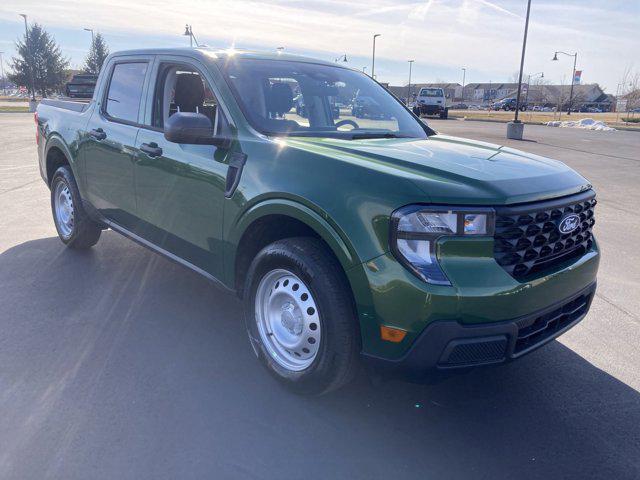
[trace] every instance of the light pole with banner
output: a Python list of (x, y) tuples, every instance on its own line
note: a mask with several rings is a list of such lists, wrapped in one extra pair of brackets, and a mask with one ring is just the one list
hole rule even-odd
[(567, 111), (567, 115), (570, 115), (571, 111), (573, 95), (574, 86), (576, 74), (577, 53), (571, 54), (561, 51), (556, 51), (551, 61), (558, 61), (558, 53), (562, 54), (567, 56), (574, 57), (574, 62), (572, 71), (570, 91), (569, 102)]

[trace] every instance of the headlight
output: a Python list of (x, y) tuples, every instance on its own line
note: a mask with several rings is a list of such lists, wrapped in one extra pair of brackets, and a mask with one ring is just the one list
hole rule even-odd
[(454, 208), (435, 206), (411, 205), (394, 211), (391, 221), (390, 244), (394, 256), (419, 278), (429, 283), (441, 285), (452, 285), (439, 265), (436, 253), (436, 245), (439, 237), (447, 236), (493, 235), (495, 216), (492, 209)]

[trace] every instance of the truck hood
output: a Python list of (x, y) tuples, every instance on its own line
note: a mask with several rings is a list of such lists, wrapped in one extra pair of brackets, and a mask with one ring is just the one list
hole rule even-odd
[(592, 187), (586, 179), (561, 162), (507, 147), (443, 135), (435, 135), (425, 139), (382, 139), (348, 140), (325, 138), (290, 137), (287, 142), (289, 146), (299, 148), (378, 170), (407, 179), (424, 192), (427, 201), (434, 203), (461, 204), (509, 204), (543, 200), (577, 193)]

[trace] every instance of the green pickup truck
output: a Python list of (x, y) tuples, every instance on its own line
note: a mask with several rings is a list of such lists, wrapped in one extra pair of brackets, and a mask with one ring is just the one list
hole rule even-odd
[[(107, 227), (197, 272), (243, 299), (248, 338), (259, 360), (273, 376), (296, 392), (320, 395), (348, 383), (363, 362), (376, 372), (427, 382), (476, 366), (511, 362), (557, 337), (585, 317), (595, 292), (599, 253), (593, 234), (595, 194), (588, 180), (558, 161), (496, 145), (437, 134), (368, 75), (332, 63), (289, 55), (200, 48), (136, 50), (111, 54), (105, 62), (90, 103), (43, 100), (36, 113), (40, 173), (50, 189), (53, 218), (60, 238), (69, 248), (90, 248)], [(353, 117), (353, 105), (366, 97), (370, 114)], [(294, 98), (304, 98), (305, 116), (296, 113)]]

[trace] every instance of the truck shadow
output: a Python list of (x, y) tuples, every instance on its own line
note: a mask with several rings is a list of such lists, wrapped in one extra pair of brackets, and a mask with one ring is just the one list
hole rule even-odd
[(282, 389), (260, 368), (245, 337), (240, 301), (215, 289), (207, 280), (108, 231), (92, 251), (76, 252), (65, 249), (56, 237), (25, 242), (0, 254), (0, 409), (4, 414), (0, 424), (0, 477), (23, 478), (51, 476), (68, 478), (101, 476), (112, 478), (466, 478), (637, 478), (640, 473), (640, 396), (637, 391), (599, 369), (557, 341), (514, 364), (471, 372), (431, 387), (390, 381), (374, 388), (363, 373), (352, 386), (322, 398), (297, 397)]

